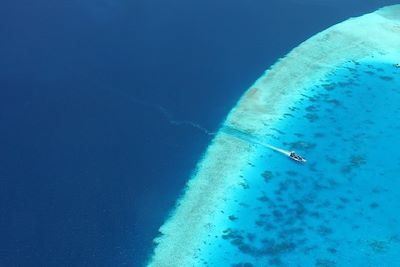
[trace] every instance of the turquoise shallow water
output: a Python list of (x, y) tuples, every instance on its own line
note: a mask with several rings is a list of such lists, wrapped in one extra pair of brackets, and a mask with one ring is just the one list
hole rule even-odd
[(204, 240), (204, 247), (200, 253), (199, 262), (206, 266), (391, 266), (400, 259), (400, 227), (397, 214), (400, 209), (400, 161), (399, 144), (400, 121), (398, 115), (400, 108), (400, 70), (388, 64), (370, 61), (366, 62), (348, 62), (328, 75), (306, 91), (301, 100), (293, 104), (279, 123), (274, 126), (276, 134), (259, 140), (289, 150), (294, 150), (308, 159), (307, 165), (298, 164), (278, 153), (258, 145), (259, 157), (242, 170), (237, 179), (245, 179), (240, 190), (234, 191), (235, 201), (230, 200), (225, 210), (221, 210), (221, 219)]

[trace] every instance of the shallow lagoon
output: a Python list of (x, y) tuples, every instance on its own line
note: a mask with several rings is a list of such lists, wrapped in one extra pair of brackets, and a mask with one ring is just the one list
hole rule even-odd
[[(397, 151), (400, 144), (398, 136), (400, 125), (398, 117), (400, 98), (400, 69), (372, 59), (361, 62), (347, 62), (308, 89), (299, 101), (289, 108), (283, 119), (274, 127), (276, 134), (264, 138), (274, 145), (295, 150), (309, 160), (305, 165), (298, 164), (275, 152), (256, 144), (259, 157), (248, 164), (237, 178), (241, 186), (232, 193), (233, 199), (227, 199), (226, 208), (215, 217), (216, 225), (212, 227), (199, 252), (199, 264), (213, 266), (389, 266), (400, 258), (400, 229), (397, 212), (400, 208), (399, 178), (400, 168), (400, 155)], [(244, 138), (239, 133), (238, 138)]]

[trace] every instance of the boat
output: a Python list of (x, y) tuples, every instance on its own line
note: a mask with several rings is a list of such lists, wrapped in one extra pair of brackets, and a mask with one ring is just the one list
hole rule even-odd
[(308, 161), (307, 160), (299, 155), (294, 152), (296, 151), (287, 151), (271, 145), (264, 143), (260, 142), (256, 142), (259, 144), (266, 147), (271, 149), (273, 150), (281, 153), (298, 162), (304, 163)]
[(306, 161), (306, 159), (302, 157), (295, 153), (295, 151), (291, 151), (288, 156), (292, 159), (298, 162), (305, 163)]

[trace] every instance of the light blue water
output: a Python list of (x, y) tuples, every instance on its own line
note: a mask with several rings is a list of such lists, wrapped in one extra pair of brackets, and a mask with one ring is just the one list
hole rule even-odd
[(242, 172), (246, 181), (229, 210), (220, 211), (226, 216), (224, 223), (227, 227), (214, 237), (203, 260), (204, 265), (216, 266), (393, 266), (400, 261), (400, 228), (398, 217), (400, 206), (400, 140), (398, 136), (400, 132), (400, 70), (391, 65), (366, 62), (348, 62), (309, 89), (299, 102), (289, 108), (274, 136), (262, 140), (289, 150), (293, 149), (308, 159), (307, 165), (298, 164), (278, 153), (259, 146), (260, 156), (256, 162), (249, 162), (249, 170)]

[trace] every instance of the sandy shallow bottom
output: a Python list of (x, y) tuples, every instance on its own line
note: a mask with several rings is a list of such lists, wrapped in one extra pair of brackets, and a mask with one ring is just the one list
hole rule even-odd
[[(400, 97), (400, 70), (392, 65), (400, 61), (400, 6), (392, 6), (367, 15), (340, 23), (306, 41), (273, 66), (247, 91), (233, 110), (200, 162), (175, 210), (159, 231), (163, 234), (156, 239), (157, 245), (148, 266), (261, 266), (265, 265), (288, 266), (386, 266), (399, 257), (400, 231), (395, 210), (399, 211), (400, 195), (396, 191), (400, 183), (396, 176), (399, 172), (400, 158), (396, 154), (400, 124), (396, 119)], [(257, 140), (303, 153), (309, 160), (306, 165), (298, 165), (279, 154), (259, 145)], [(228, 129), (233, 129), (243, 134), (236, 134)]]
[(295, 150), (309, 158), (307, 164), (298, 164), (279, 154), (261, 146), (257, 149), (258, 157), (248, 163), (246, 170), (240, 177), (242, 185), (231, 194), (230, 205), (221, 212), (217, 230), (209, 232), (202, 250), (202, 266), (288, 266), (388, 266), (400, 257), (400, 229), (397, 212), (400, 207), (400, 194), (397, 189), (399, 185), (400, 157), (395, 151), (400, 144), (397, 136), (400, 130), (400, 123), (394, 115), (400, 111), (400, 72), (387, 63), (368, 62), (348, 62), (312, 87), (306, 95), (292, 106), (274, 135), (268, 139), (275, 144)]

